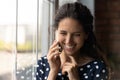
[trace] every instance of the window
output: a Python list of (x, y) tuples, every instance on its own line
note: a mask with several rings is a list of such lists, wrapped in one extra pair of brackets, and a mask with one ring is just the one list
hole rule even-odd
[(16, 33), (15, 31), (16, 27), (15, 29), (16, 17), (16, 0), (0, 0), (0, 13), (1, 11), (0, 16), (0, 80), (12, 80), (13, 78), (12, 74), (13, 75), (14, 62), (14, 58), (13, 54), (14, 50), (13, 49), (15, 45), (14, 46), (15, 42), (15, 33)]
[(35, 80), (35, 70), (37, 59), (42, 55), (48, 54), (47, 53), (48, 47), (52, 41), (52, 34), (54, 33), (51, 33), (53, 21), (54, 11), (54, 2), (49, 0), (4, 0), (0, 1), (0, 11), (1, 9), (0, 20), (0, 66), (0, 80)]

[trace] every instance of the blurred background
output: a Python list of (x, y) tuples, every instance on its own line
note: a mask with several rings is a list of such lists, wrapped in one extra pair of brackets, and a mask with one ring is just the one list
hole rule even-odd
[(78, 1), (86, 5), (90, 10), (94, 17), (94, 28), (95, 34), (99, 43), (105, 51), (112, 70), (111, 80), (120, 80), (120, 0), (0, 0), (0, 80), (36, 80), (35, 77), (36, 67), (37, 67), (36, 63), (38, 59), (46, 54), (47, 54), (48, 49), (54, 39), (54, 30), (52, 26), (53, 26), (53, 19), (57, 9), (63, 4), (67, 2), (73, 2)]

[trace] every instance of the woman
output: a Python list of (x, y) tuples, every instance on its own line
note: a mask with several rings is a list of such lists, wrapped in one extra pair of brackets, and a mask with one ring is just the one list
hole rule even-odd
[(96, 43), (96, 39), (93, 32), (93, 17), (90, 12), (88, 8), (80, 3), (76, 2), (74, 3), (69, 3), (65, 4), (61, 7), (60, 8), (56, 14), (55, 18), (55, 22), (54, 26), (56, 30), (55, 33), (56, 36), (54, 41), (49, 50), (47, 56), (42, 57), (38, 62), (39, 67), (37, 68), (37, 72), (36, 77), (37, 75), (37, 80), (107, 80), (108, 78), (108, 73), (107, 66), (103, 57), (103, 55), (101, 52), (101, 50)]

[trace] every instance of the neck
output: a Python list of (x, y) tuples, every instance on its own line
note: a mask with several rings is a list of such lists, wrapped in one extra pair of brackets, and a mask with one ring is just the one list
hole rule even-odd
[[(61, 66), (66, 62), (71, 62), (69, 56), (64, 53), (64, 51), (62, 51), (62, 53), (60, 55), (61, 62)], [(80, 55), (72, 55), (72, 56), (75, 60), (78, 64), (79, 62)]]

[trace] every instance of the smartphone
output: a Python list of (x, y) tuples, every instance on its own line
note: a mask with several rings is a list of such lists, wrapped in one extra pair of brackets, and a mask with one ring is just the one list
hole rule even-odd
[(59, 52), (62, 52), (62, 47), (59, 42), (58, 45), (60, 47)]

